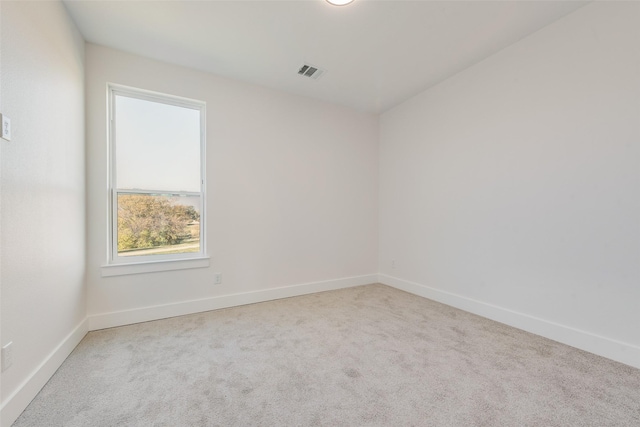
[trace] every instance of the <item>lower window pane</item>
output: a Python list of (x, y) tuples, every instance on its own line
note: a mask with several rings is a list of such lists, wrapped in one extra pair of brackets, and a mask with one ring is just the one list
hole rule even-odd
[(140, 256), (200, 252), (200, 196), (163, 194), (119, 193), (117, 197), (117, 236), (118, 256)]

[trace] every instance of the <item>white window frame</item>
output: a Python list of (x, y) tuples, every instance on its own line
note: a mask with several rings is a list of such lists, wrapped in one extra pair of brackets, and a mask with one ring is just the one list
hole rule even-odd
[[(192, 268), (208, 267), (209, 261), (206, 250), (206, 103), (202, 101), (109, 83), (107, 87), (108, 111), (108, 187), (108, 251), (107, 264), (102, 266), (102, 276), (110, 276)], [(141, 190), (121, 190), (116, 187), (117, 179), (116, 151), (117, 145), (115, 138), (116, 121), (115, 100), (116, 96), (122, 96), (196, 110), (200, 111), (200, 192), (181, 192), (149, 189)], [(188, 253), (147, 255), (124, 257), (118, 255), (117, 240), (117, 200), (118, 194), (154, 194), (187, 196), (200, 195), (200, 251)]]

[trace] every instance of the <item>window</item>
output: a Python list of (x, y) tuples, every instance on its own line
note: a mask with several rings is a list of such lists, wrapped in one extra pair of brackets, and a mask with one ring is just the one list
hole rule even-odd
[(205, 200), (204, 154), (205, 144), (205, 103), (198, 101), (118, 86), (110, 85), (109, 91), (110, 137), (110, 212), (109, 265), (189, 260), (205, 258), (204, 220)]

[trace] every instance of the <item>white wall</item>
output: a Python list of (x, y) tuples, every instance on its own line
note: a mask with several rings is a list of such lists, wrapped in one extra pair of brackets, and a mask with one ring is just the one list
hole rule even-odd
[(1, 218), (2, 344), (13, 341), (13, 366), (2, 374), (2, 424), (9, 425), (48, 378), (49, 368), (58, 368), (52, 358), (65, 357), (75, 344), (69, 337), (81, 327), (86, 315), (84, 279), (85, 239), (84, 96), (83, 63), (84, 42), (60, 2), (2, 2), (2, 80), (1, 84), (2, 112), (12, 119), (12, 142), (1, 142)]
[[(86, 49), (88, 152), (88, 307), (92, 328), (101, 327), (280, 296), (290, 293), (268, 291), (280, 287), (317, 283), (312, 286), (303, 286), (292, 292), (304, 292), (376, 281), (377, 268), (377, 222), (378, 128), (377, 117), (329, 104), (255, 86), (89, 44)], [(212, 262), (209, 268), (101, 278), (101, 267), (107, 260), (107, 187), (106, 88), (109, 82), (207, 101), (207, 243)], [(222, 272), (223, 285), (213, 285), (213, 272)], [(240, 299), (218, 298), (238, 293), (253, 293)]]
[(640, 108), (640, 5), (636, 3), (606, 3), (592, 3), (380, 116), (380, 271), (384, 282), (488, 316), (640, 367)]
[[(2, 41), (2, 4), (0, 1), (0, 112), (2, 112), (2, 57), (1, 53)], [(0, 255), (0, 347), (4, 342), (2, 339), (2, 270), (2, 258)], [(2, 214), (2, 187), (0, 183), (0, 219)], [(2, 404), (1, 392), (2, 388), (2, 376), (0, 373), (0, 409)], [(0, 148), (0, 178), (2, 175), (2, 151)], [(0, 220), (0, 243), (2, 238), (2, 221)], [(0, 426), (2, 425), (1, 414), (0, 412)]]

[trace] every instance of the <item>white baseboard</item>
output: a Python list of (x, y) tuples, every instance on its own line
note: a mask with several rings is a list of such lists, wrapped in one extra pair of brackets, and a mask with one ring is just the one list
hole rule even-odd
[(380, 283), (460, 309), (550, 339), (601, 356), (635, 367), (640, 369), (640, 347), (601, 336), (585, 331), (535, 317), (479, 301), (387, 275), (381, 274), (377, 277)]
[(113, 327), (201, 312), (255, 303), (302, 295), (375, 283), (378, 279), (378, 274), (372, 274), (296, 285), (249, 292), (226, 295), (163, 305), (153, 306), (130, 310), (90, 315), (88, 319), (88, 327), (90, 331)]
[(44, 386), (73, 350), (81, 341), (88, 331), (86, 317), (76, 328), (63, 339), (60, 343), (5, 401), (0, 410), (0, 425), (5, 426), (10, 426), (19, 416)]

